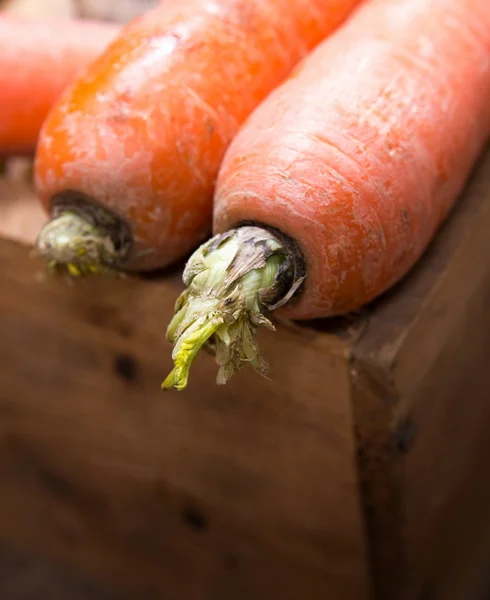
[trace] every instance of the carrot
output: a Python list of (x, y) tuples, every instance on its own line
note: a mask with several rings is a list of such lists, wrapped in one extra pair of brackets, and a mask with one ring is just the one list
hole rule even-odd
[(211, 231), (213, 189), (221, 159), (238, 126), (309, 50), (340, 23), (360, 0), (187, 0), (164, 3), (131, 23), (63, 97), (45, 121), (37, 152), (35, 170), (38, 194), (54, 219), (40, 234), (38, 248), (48, 261), (67, 266), (73, 274), (97, 271), (104, 267), (140, 271), (166, 266), (196, 247)]
[(267, 368), (258, 354), (254, 336), (258, 325), (272, 326), (267, 313), (282, 306), (281, 314), (294, 320), (327, 317), (357, 310), (401, 279), (420, 257), (454, 203), (490, 133), (490, 14), (488, 0), (374, 0), (364, 5), (338, 32), (321, 44), (253, 114), (233, 142), (222, 163), (215, 196), (214, 229), (217, 236), (197, 250), (187, 264), (183, 278), (188, 287), (176, 305), (176, 314), (166, 334), (174, 345), (175, 368), (162, 386), (182, 388), (186, 386), (190, 364), (200, 346), (207, 344), (215, 353), (219, 367), (219, 382), (224, 382), (238, 369), (248, 363), (263, 372)]
[(119, 30), (117, 26), (89, 21), (75, 20), (52, 20), (45, 18), (14, 17), (0, 14), (0, 155), (33, 153), (42, 123), (51, 107), (58, 98), (67, 84), (71, 82), (84, 66), (106, 47)]

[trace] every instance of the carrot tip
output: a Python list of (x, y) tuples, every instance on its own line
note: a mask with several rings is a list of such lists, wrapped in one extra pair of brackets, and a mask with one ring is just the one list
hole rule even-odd
[(190, 258), (184, 271), (184, 282), (187, 287), (177, 300), (175, 307), (175, 314), (167, 330), (167, 339), (175, 345), (172, 355), (174, 368), (162, 384), (162, 389), (176, 388), (181, 391), (187, 386), (190, 368), (200, 349), (204, 348), (214, 355), (219, 368), (217, 379), (217, 384), (225, 384), (236, 372), (248, 364), (264, 376), (267, 372), (267, 363), (260, 357), (255, 339), (257, 328), (261, 325), (275, 329), (265, 314), (284, 290), (284, 274), (289, 272), (290, 261), (287, 253), (279, 241), (269, 232), (258, 227), (246, 226), (215, 237), (200, 247)]
[(110, 236), (101, 232), (96, 226), (82, 216), (67, 210), (47, 223), (40, 233), (37, 240), (37, 249), (40, 255), (47, 260), (49, 270), (55, 270), (60, 268), (72, 277), (79, 277), (85, 275), (97, 275), (111, 271), (118, 258), (118, 253)]

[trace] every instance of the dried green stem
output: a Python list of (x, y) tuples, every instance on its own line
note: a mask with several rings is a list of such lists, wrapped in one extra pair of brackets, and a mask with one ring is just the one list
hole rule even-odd
[(73, 276), (113, 272), (118, 273), (123, 267), (132, 246), (132, 234), (129, 224), (111, 210), (87, 196), (75, 191), (68, 190), (52, 198), (52, 217), (38, 236), (37, 245), (38, 252), (47, 260), (49, 266), (63, 269)]
[(186, 288), (177, 301), (174, 316), (167, 330), (167, 339), (175, 345), (172, 355), (175, 366), (162, 385), (163, 390), (174, 387), (181, 391), (187, 385), (191, 364), (202, 347), (213, 353), (219, 366), (217, 383), (224, 384), (237, 371), (248, 364), (263, 375), (267, 373), (267, 365), (260, 356), (255, 339), (257, 328), (261, 325), (273, 330), (273, 325), (267, 316), (270, 311), (285, 303), (299, 287), (303, 279), (291, 250), (280, 236), (260, 227), (244, 226), (215, 237), (200, 247), (187, 262), (183, 277)]
[(37, 245), (38, 251), (47, 261), (49, 266), (64, 266), (70, 275), (75, 276), (99, 273), (111, 268), (117, 261), (118, 254), (111, 236), (103, 231), (83, 216), (74, 212), (67, 210), (47, 223), (38, 236)]

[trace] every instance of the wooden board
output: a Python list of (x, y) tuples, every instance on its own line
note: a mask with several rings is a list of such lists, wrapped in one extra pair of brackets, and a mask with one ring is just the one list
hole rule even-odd
[(0, 243), (1, 288), (9, 291), (0, 296), (0, 482), (0, 534), (28, 546), (72, 560), (95, 572), (142, 586), (146, 594), (162, 590), (172, 598), (273, 598), (296, 599), (303, 591), (312, 600), (330, 590), (334, 597), (360, 600), (366, 597), (366, 571), (347, 368), (342, 343), (334, 338), (328, 342), (300, 329), (281, 327), (276, 335), (261, 336), (265, 354), (282, 360), (273, 360), (271, 381), (244, 372), (226, 387), (216, 388), (214, 362), (206, 355), (197, 363), (189, 391), (162, 395), (159, 382), (170, 367), (170, 348), (161, 341), (181, 282), (176, 274), (155, 282), (130, 279), (119, 281), (91, 280), (71, 286), (60, 280), (38, 281), (42, 265), (15, 243)]
[(42, 264), (24, 247), (11, 240), (0, 241), (0, 488), (0, 538), (61, 559), (122, 586), (131, 585), (143, 597), (219, 600), (299, 600), (303, 595), (310, 600), (443, 600), (480, 599), (490, 563), (490, 489), (485, 466), (490, 447), (490, 378), (487, 367), (490, 344), (490, 267), (487, 238), (490, 227), (490, 155), (488, 151), (459, 204), (421, 262), (401, 284), (357, 317), (299, 324), (281, 323), (276, 333), (261, 332), (260, 343), (271, 366), (270, 381), (245, 371), (224, 387), (214, 386), (215, 367), (211, 356), (200, 357), (187, 392), (162, 394), (158, 388), (170, 365), (170, 347), (162, 340), (180, 285), (180, 267), (155, 279), (86, 280), (70, 285), (65, 281), (42, 277)]
[(41, 559), (37, 556), (31, 556), (25, 553), (15, 552), (10, 548), (0, 544), (0, 597), (4, 600), (138, 600), (121, 592), (114, 593), (97, 582), (91, 581), (82, 575), (45, 559)]
[(486, 151), (461, 201), (420, 264), (400, 286), (380, 301), (363, 321), (363, 335), (353, 349), (353, 395), (360, 448), (360, 467), (364, 484), (364, 502), (367, 507), (376, 580), (383, 597), (394, 598), (401, 585), (407, 592), (401, 597), (446, 600), (481, 597), (475, 589), (490, 570), (490, 481), (486, 476), (486, 459), (490, 451), (490, 374), (487, 366), (490, 353), (490, 269), (488, 233), (490, 229), (490, 151)]

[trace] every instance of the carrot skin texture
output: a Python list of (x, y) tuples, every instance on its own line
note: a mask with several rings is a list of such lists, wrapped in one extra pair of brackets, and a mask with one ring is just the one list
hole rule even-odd
[(52, 20), (45, 18), (23, 18), (0, 14), (0, 156), (11, 154), (30, 154), (34, 152), (41, 126), (50, 109), (65, 88), (97, 54), (103, 51), (119, 32), (119, 26), (86, 20)]
[(306, 261), (307, 277), (303, 293), (278, 312), (295, 320), (325, 317), (354, 311), (374, 299), (403, 277), (425, 250), (435, 232), (450, 211), (490, 133), (490, 13), (488, 0), (373, 0), (365, 5), (336, 33), (317, 47), (250, 117), (232, 143), (222, 164), (216, 190), (213, 231), (219, 234), (246, 220), (272, 226), (291, 236), (300, 245)]
[(46, 208), (50, 211), (53, 197), (68, 190), (75, 190), (97, 201), (127, 221), (132, 227), (133, 245), (124, 265), (125, 270), (147, 270), (165, 266), (180, 258), (210, 234), (212, 219), (212, 196), (220, 162), (229, 143), (245, 118), (312, 48), (343, 21), (359, 0), (183, 0), (176, 3), (165, 3), (129, 24), (118, 38), (66, 92), (45, 121), (36, 156), (35, 177), (37, 190)]

